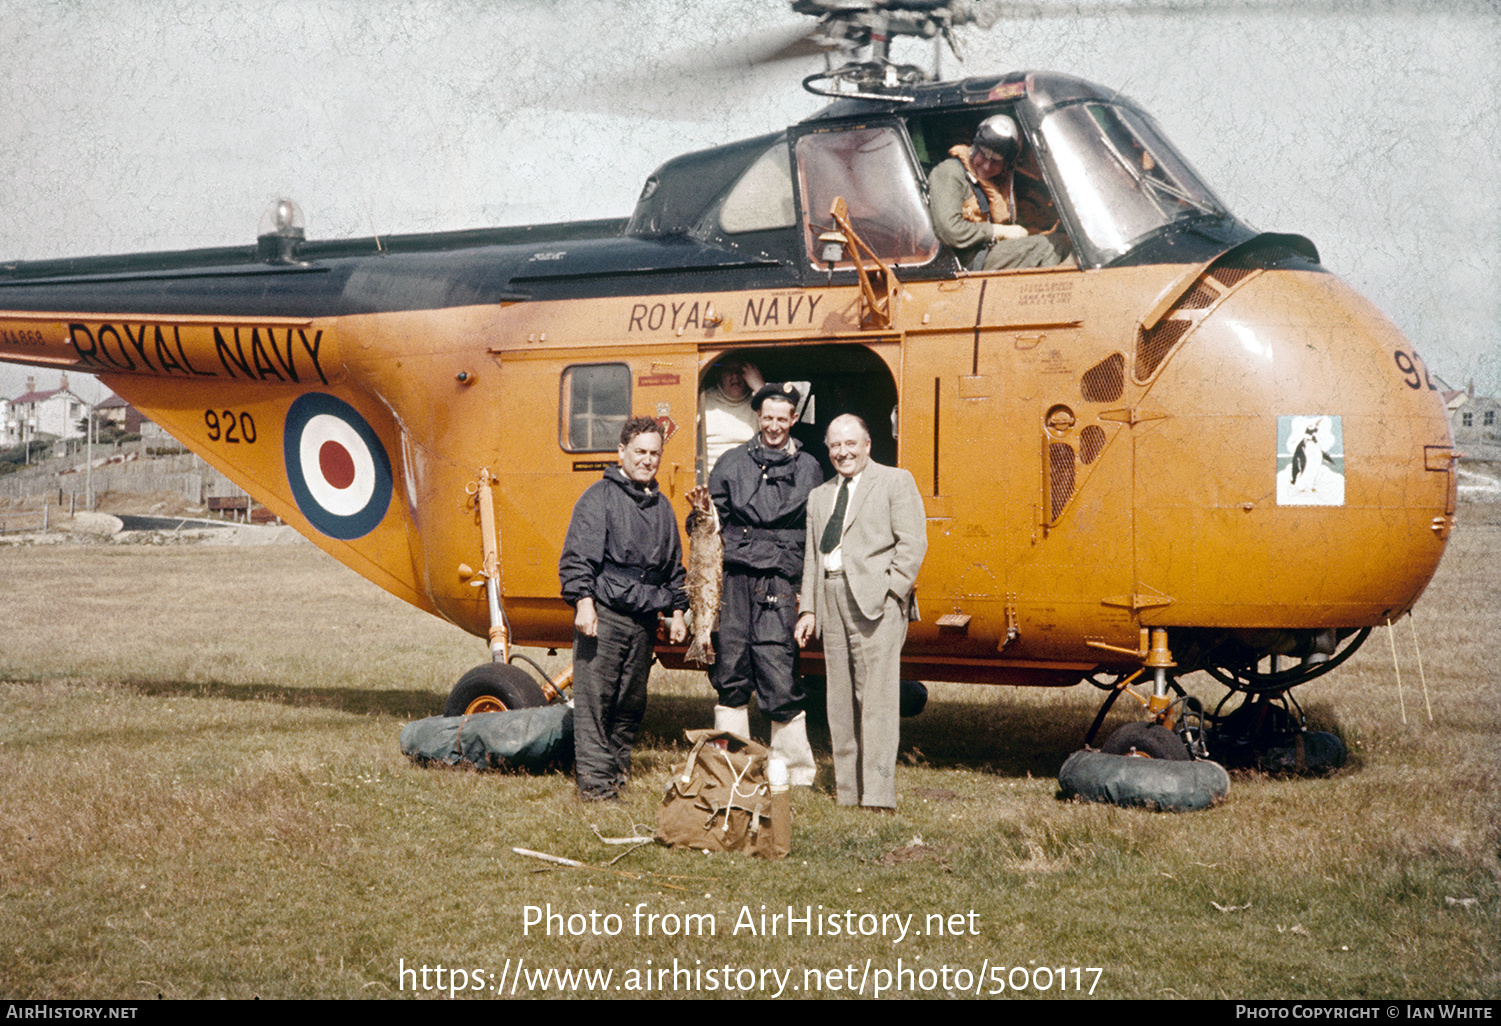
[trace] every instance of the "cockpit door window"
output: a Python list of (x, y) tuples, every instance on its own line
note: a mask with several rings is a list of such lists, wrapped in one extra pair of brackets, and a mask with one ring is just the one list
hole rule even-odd
[[(819, 260), (822, 248), (817, 236), (831, 227), (829, 212), (836, 197), (843, 197), (848, 205), (852, 227), (872, 250), (890, 265), (924, 265), (936, 257), (940, 249), (910, 157), (897, 130), (889, 125), (839, 131), (810, 133), (797, 139), (796, 151), (806, 242), (813, 266), (824, 270), (828, 265)], [(847, 260), (834, 266), (851, 266)]]

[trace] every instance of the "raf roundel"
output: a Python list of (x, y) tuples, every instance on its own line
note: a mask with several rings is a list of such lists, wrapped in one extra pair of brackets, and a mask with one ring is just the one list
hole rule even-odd
[(284, 459), (288, 480), (299, 510), (320, 533), (341, 540), (353, 540), (369, 533), (383, 520), (393, 494), (390, 460), (373, 428), (353, 407), (338, 398), (322, 393), (307, 393), (295, 400), (288, 411), (284, 432)]

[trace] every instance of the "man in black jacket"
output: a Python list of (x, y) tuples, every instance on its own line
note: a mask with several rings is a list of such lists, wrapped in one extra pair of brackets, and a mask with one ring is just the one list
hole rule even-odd
[(645, 711), (649, 675), (659, 614), (671, 612), (669, 636), (674, 645), (685, 640), (687, 599), (681, 545), (674, 512), (654, 481), (664, 448), (660, 427), (650, 418), (636, 417), (622, 427), (618, 467), (611, 467), (576, 503), (559, 565), (562, 596), (575, 606), (574, 659), (574, 736), (577, 788), (583, 800), (612, 800), (629, 778), (631, 749)]
[(816, 768), (807, 739), (803, 695), (796, 671), (796, 647), (793, 639), (805, 539), (805, 509), (808, 494), (824, 479), (818, 461), (789, 437), (800, 397), (795, 387), (785, 383), (764, 385), (751, 400), (758, 417), (759, 433), (748, 442), (723, 454), (710, 476), (706, 497), (700, 488), (689, 498), (705, 513), (710, 499), (719, 511), (724, 547), (724, 573), (719, 626), (712, 643), (717, 656), (709, 675), (718, 695), (715, 727), (749, 736), (748, 703), (753, 692), (772, 725), (772, 750), (787, 763), (792, 784), (811, 786)]

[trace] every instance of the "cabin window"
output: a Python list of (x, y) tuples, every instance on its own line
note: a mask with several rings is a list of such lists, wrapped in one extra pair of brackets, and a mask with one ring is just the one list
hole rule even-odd
[(727, 195), (720, 212), (721, 229), (728, 234), (789, 228), (796, 224), (790, 163), (785, 141), (779, 140), (745, 172)]
[(1473, 427), (1473, 414), (1469, 412), (1464, 412), (1462, 415), (1462, 427)]
[[(927, 206), (901, 136), (892, 126), (882, 126), (845, 131), (813, 133), (800, 137), (795, 145), (804, 213), (806, 241), (814, 268), (824, 269), (827, 265), (819, 259), (822, 248), (817, 237), (832, 227), (831, 208), (836, 197), (844, 197), (855, 233), (883, 260), (892, 265), (921, 265), (933, 260), (940, 248), (933, 231)], [(850, 266), (849, 260), (835, 266)]]
[(1495, 411), (1486, 411), (1483, 416), (1483, 424), (1488, 427), (1493, 426), (1495, 422)]
[(562, 373), (560, 407), (560, 443), (565, 450), (576, 452), (614, 452), (618, 449), (620, 430), (630, 415), (631, 379), (629, 365), (618, 363), (569, 366)]

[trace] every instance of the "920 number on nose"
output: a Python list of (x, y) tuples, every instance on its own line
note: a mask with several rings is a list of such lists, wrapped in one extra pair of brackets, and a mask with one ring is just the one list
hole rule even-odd
[(236, 412), (228, 409), (220, 411), (210, 409), (205, 411), (204, 418), (209, 441), (222, 441), (227, 444), (254, 443), (257, 438), (256, 426), (249, 411)]
[(1395, 363), (1403, 375), (1405, 385), (1415, 390), (1422, 389), (1425, 385), (1428, 390), (1438, 391), (1433, 382), (1424, 362), (1415, 351), (1411, 354), (1398, 349), (1394, 354)]

